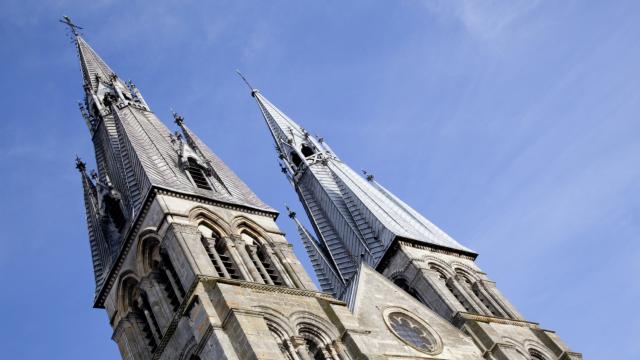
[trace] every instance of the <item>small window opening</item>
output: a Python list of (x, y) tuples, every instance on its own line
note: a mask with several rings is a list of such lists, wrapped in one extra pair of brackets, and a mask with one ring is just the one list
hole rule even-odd
[(301, 148), (301, 151), (304, 157), (308, 157), (314, 154), (315, 152), (311, 147), (305, 144), (303, 144)]
[(123, 213), (120, 205), (118, 200), (117, 200), (111, 196), (105, 196), (105, 208), (107, 213), (112, 220), (117, 229), (121, 231), (125, 225), (126, 219)]
[(186, 170), (191, 177), (195, 185), (199, 188), (207, 190), (212, 190), (206, 177), (200, 165), (192, 158), (188, 158), (188, 164)]
[(300, 157), (296, 152), (292, 151), (290, 154), (291, 160), (296, 167), (297, 167), (302, 163), (302, 159)]

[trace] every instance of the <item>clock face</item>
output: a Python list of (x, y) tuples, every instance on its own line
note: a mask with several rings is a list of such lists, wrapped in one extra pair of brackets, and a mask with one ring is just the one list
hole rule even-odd
[(424, 323), (413, 316), (404, 311), (388, 311), (386, 314), (385, 319), (388, 325), (394, 334), (404, 342), (414, 348), (420, 351), (431, 354), (439, 352), (440, 348), (438, 340)]

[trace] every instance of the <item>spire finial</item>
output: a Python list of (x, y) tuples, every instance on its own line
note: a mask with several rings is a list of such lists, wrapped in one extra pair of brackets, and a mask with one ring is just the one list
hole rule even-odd
[(75, 37), (78, 37), (79, 35), (78, 29), (83, 29), (83, 28), (73, 23), (71, 19), (66, 15), (64, 15), (62, 19), (58, 21), (68, 26), (70, 30)]
[(365, 176), (366, 180), (370, 182), (374, 180), (374, 175), (370, 173), (366, 170), (362, 170), (362, 172)]
[(255, 89), (244, 76), (237, 68), (236, 71), (236, 72), (241, 78), (251, 91), (251, 95), (255, 97), (255, 93), (259, 92), (259, 90)]
[(82, 161), (78, 155), (76, 155), (75, 161), (76, 165), (76, 169), (82, 173), (84, 173), (86, 170), (86, 163)]
[(285, 207), (288, 213), (288, 215), (291, 219), (295, 219), (296, 215), (296, 213), (290, 209), (288, 205), (286, 204), (285, 203)]
[(179, 126), (181, 126), (182, 125), (184, 121), (184, 117), (183, 117), (177, 113), (177, 112), (172, 109), (171, 108), (171, 112), (174, 119), (174, 122)]

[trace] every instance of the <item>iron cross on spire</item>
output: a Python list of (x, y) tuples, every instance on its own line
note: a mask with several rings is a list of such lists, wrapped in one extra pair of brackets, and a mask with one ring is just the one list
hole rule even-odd
[(250, 88), (252, 97), (253, 96), (255, 96), (255, 93), (259, 91), (253, 87), (240, 71), (236, 69), (236, 73), (239, 75), (246, 85)]
[(73, 35), (77, 37), (79, 34), (78, 29), (83, 29), (82, 27), (78, 26), (72, 22), (72, 21), (69, 16), (64, 15), (63, 17), (64, 18), (58, 21), (68, 26), (70, 29)]

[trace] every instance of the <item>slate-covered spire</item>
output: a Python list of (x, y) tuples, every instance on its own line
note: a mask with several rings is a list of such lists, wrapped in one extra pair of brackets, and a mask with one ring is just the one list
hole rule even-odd
[(80, 172), (83, 189), (85, 209), (93, 267), (95, 281), (98, 289), (102, 283), (111, 263), (111, 252), (108, 244), (105, 238), (100, 219), (98, 193), (95, 185), (86, 170), (86, 165), (80, 158), (76, 157), (76, 169)]
[[(172, 132), (150, 109), (136, 86), (131, 81), (125, 82), (117, 75), (75, 29), (67, 18), (65, 23), (72, 27), (82, 72), (84, 96), (79, 108), (89, 129), (94, 146), (97, 170), (95, 180), (95, 200), (98, 204), (98, 221), (103, 231), (103, 241), (112, 261), (119, 255), (124, 239), (156, 189), (186, 196), (195, 196), (236, 206), (245, 207), (275, 215), (276, 211), (265, 204), (181, 121), (177, 124), (182, 133), (178, 139)], [(101, 267), (111, 266), (102, 262)]]
[(340, 295), (344, 290), (346, 282), (335, 262), (332, 255), (326, 247), (325, 242), (318, 241), (304, 226), (299, 220), (294, 212), (288, 207), (286, 207), (289, 216), (295, 223), (305, 248), (310, 259), (315, 272), (317, 275), (320, 286), (323, 291), (332, 293), (336, 296)]
[(75, 36), (75, 40), (83, 76), (84, 84), (89, 87), (94, 91), (96, 91), (100, 80), (105, 81), (109, 81), (116, 75), (113, 71), (80, 35)]
[(281, 165), (294, 187), (318, 236), (319, 243), (324, 244), (328, 253), (334, 257), (337, 268), (347, 281), (355, 274), (360, 262), (364, 261), (374, 267), (379, 263), (385, 253), (396, 239), (403, 239), (439, 248), (443, 248), (474, 256), (473, 252), (456, 241), (376, 182), (371, 175), (364, 178), (339, 159), (324, 140), (312, 135), (277, 108), (256, 89), (252, 89), (251, 94), (255, 98), (275, 143)]

